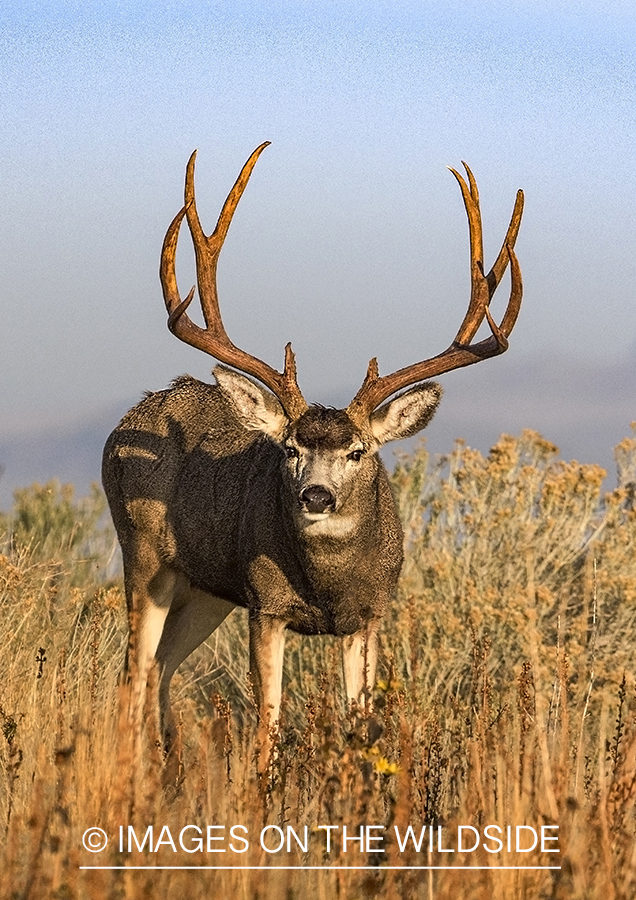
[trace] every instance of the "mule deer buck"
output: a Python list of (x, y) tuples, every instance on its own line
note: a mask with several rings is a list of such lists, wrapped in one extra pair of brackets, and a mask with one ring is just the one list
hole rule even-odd
[[(484, 275), (480, 208), (476, 182), (464, 163), (468, 181), (451, 168), (460, 186), (469, 222), (472, 289), (467, 313), (452, 344), (441, 354), (380, 377), (376, 360), (371, 360), (361, 388), (345, 410), (307, 405), (298, 386), (294, 353), (287, 343), (282, 373), (234, 345), (226, 333), (219, 310), (216, 281), (219, 254), (238, 203), (266, 141), (252, 153), (225, 202), (213, 234), (204, 235), (195, 204), (194, 152), (186, 169), (184, 206), (168, 228), (161, 255), (160, 274), (170, 330), (179, 338), (233, 368), (215, 367), (215, 386), (182, 375), (166, 390), (150, 394), (126, 414), (106, 443), (103, 461), (103, 482), (122, 549), (126, 594), (131, 626), (128, 665), (133, 681), (137, 725), (141, 723), (148, 673), (154, 660), (158, 663), (160, 724), (166, 752), (174, 743), (175, 727), (169, 699), (170, 682), (177, 667), (210, 635), (237, 605), (248, 608), (251, 679), (259, 711), (260, 769), (266, 768), (269, 752), (268, 729), (279, 717), (285, 631), (342, 636), (344, 676), (348, 701), (367, 699), (375, 680), (378, 626), (395, 595), (403, 557), (403, 534), (386, 471), (376, 452), (383, 444), (416, 434), (430, 421), (439, 402), (442, 389), (428, 378), (505, 352), (523, 297), (521, 275), (513, 250), (521, 220), (524, 196), (519, 192), (504, 243), (490, 272)], [(206, 327), (197, 326), (186, 314), (196, 288), (182, 301), (177, 287), (175, 262), (178, 234), (185, 216), (196, 254), (196, 278)], [(488, 305), (509, 264), (511, 272), (510, 298), (500, 326), (492, 318)], [(485, 318), (492, 334), (480, 341), (473, 340)]]

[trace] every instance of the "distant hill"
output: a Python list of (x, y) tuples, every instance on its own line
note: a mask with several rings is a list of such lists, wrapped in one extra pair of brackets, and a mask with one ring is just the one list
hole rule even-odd
[(44, 483), (56, 477), (61, 483), (73, 483), (78, 497), (88, 493), (91, 483), (100, 480), (102, 450), (107, 437), (127, 409), (133, 405), (133, 401), (111, 407), (63, 429), (34, 429), (4, 438), (0, 435), (0, 508), (7, 509), (11, 506), (13, 492), (16, 488), (29, 485), (35, 482)]

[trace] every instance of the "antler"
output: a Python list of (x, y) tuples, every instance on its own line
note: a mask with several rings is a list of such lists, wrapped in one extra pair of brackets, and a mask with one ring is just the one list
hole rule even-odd
[[(165, 303), (169, 314), (168, 328), (181, 340), (256, 378), (268, 387), (278, 398), (288, 416), (295, 420), (308, 407), (297, 384), (295, 357), (290, 343), (286, 344), (284, 370), (280, 373), (261, 360), (236, 347), (227, 335), (221, 317), (217, 293), (216, 274), (219, 256), (234, 213), (258, 158), (270, 142), (263, 142), (249, 157), (223, 206), (216, 226), (210, 237), (204, 234), (196, 208), (194, 184), (195, 150), (191, 156), (187, 166), (185, 185), (185, 204), (169, 227), (164, 240), (161, 257), (160, 276)], [(195, 288), (181, 301), (176, 280), (175, 260), (179, 231), (184, 216), (187, 217), (195, 251), (198, 290), (206, 328), (201, 328), (190, 319), (186, 312), (194, 296)]]
[[(371, 360), (362, 386), (347, 409), (348, 414), (356, 420), (363, 419), (392, 394), (409, 385), (505, 352), (508, 347), (508, 338), (514, 326), (520, 309), (522, 297), (522, 284), (520, 268), (513, 250), (519, 230), (523, 209), (523, 191), (518, 191), (509, 227), (497, 259), (488, 275), (484, 276), (482, 229), (478, 190), (474, 177), (468, 165), (464, 164), (469, 183), (454, 169), (450, 169), (460, 185), (469, 223), (471, 262), (471, 294), (467, 313), (454, 340), (448, 349), (436, 356), (401, 369), (387, 376), (379, 377), (377, 359)], [(509, 262), (511, 270), (511, 291), (506, 311), (499, 326), (494, 322), (489, 309), (490, 301), (506, 270)], [(492, 332), (489, 337), (474, 344), (470, 344), (485, 317)]]

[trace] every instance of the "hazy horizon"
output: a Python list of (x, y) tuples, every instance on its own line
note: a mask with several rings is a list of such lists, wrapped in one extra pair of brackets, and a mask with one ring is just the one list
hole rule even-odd
[[(524, 279), (524, 304), (507, 355), (440, 378), (447, 394), (429, 431), (431, 446), (445, 450), (452, 435), (485, 445), (493, 434), (533, 427), (561, 447), (565, 456), (593, 462), (606, 439), (605, 461), (636, 415), (631, 397), (636, 362), (634, 181), (636, 8), (625, 2), (592, 3), (390, 2), (349, 2), (6, 3), (0, 11), (2, 246), (0, 260), (4, 318), (1, 340), (0, 448), (21, 445), (20, 458), (29, 454), (28, 435), (77, 430), (186, 371), (207, 380), (214, 362), (169, 335), (157, 274), (162, 235), (182, 203), (184, 164), (197, 146), (197, 202), (205, 228), (211, 231), (222, 203), (248, 154), (263, 140), (270, 140), (237, 211), (219, 266), (219, 288), (224, 320), (233, 341), (279, 368), (288, 339), (297, 353), (300, 383), (309, 401), (345, 404), (360, 384), (370, 357), (377, 355), (382, 373), (435, 354), (450, 344), (468, 304), (468, 229), (459, 191), (446, 166), (469, 162), (480, 186), (487, 266), (493, 261), (506, 230), (517, 188), (525, 189), (526, 209), (517, 248)], [(192, 254), (184, 231), (177, 275), (184, 296), (192, 282)], [(6, 463), (0, 495), (5, 498), (14, 463)], [(508, 289), (505, 283), (492, 307), (501, 316)], [(46, 448), (33, 445), (33, 462)]]

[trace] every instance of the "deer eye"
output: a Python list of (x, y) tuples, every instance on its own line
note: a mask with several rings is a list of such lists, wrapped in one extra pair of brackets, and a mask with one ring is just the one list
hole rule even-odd
[(359, 449), (355, 450), (348, 454), (347, 459), (357, 462), (359, 462), (365, 450)]
[(298, 457), (298, 450), (292, 446), (287, 446), (284, 448), (288, 459), (293, 459)]

